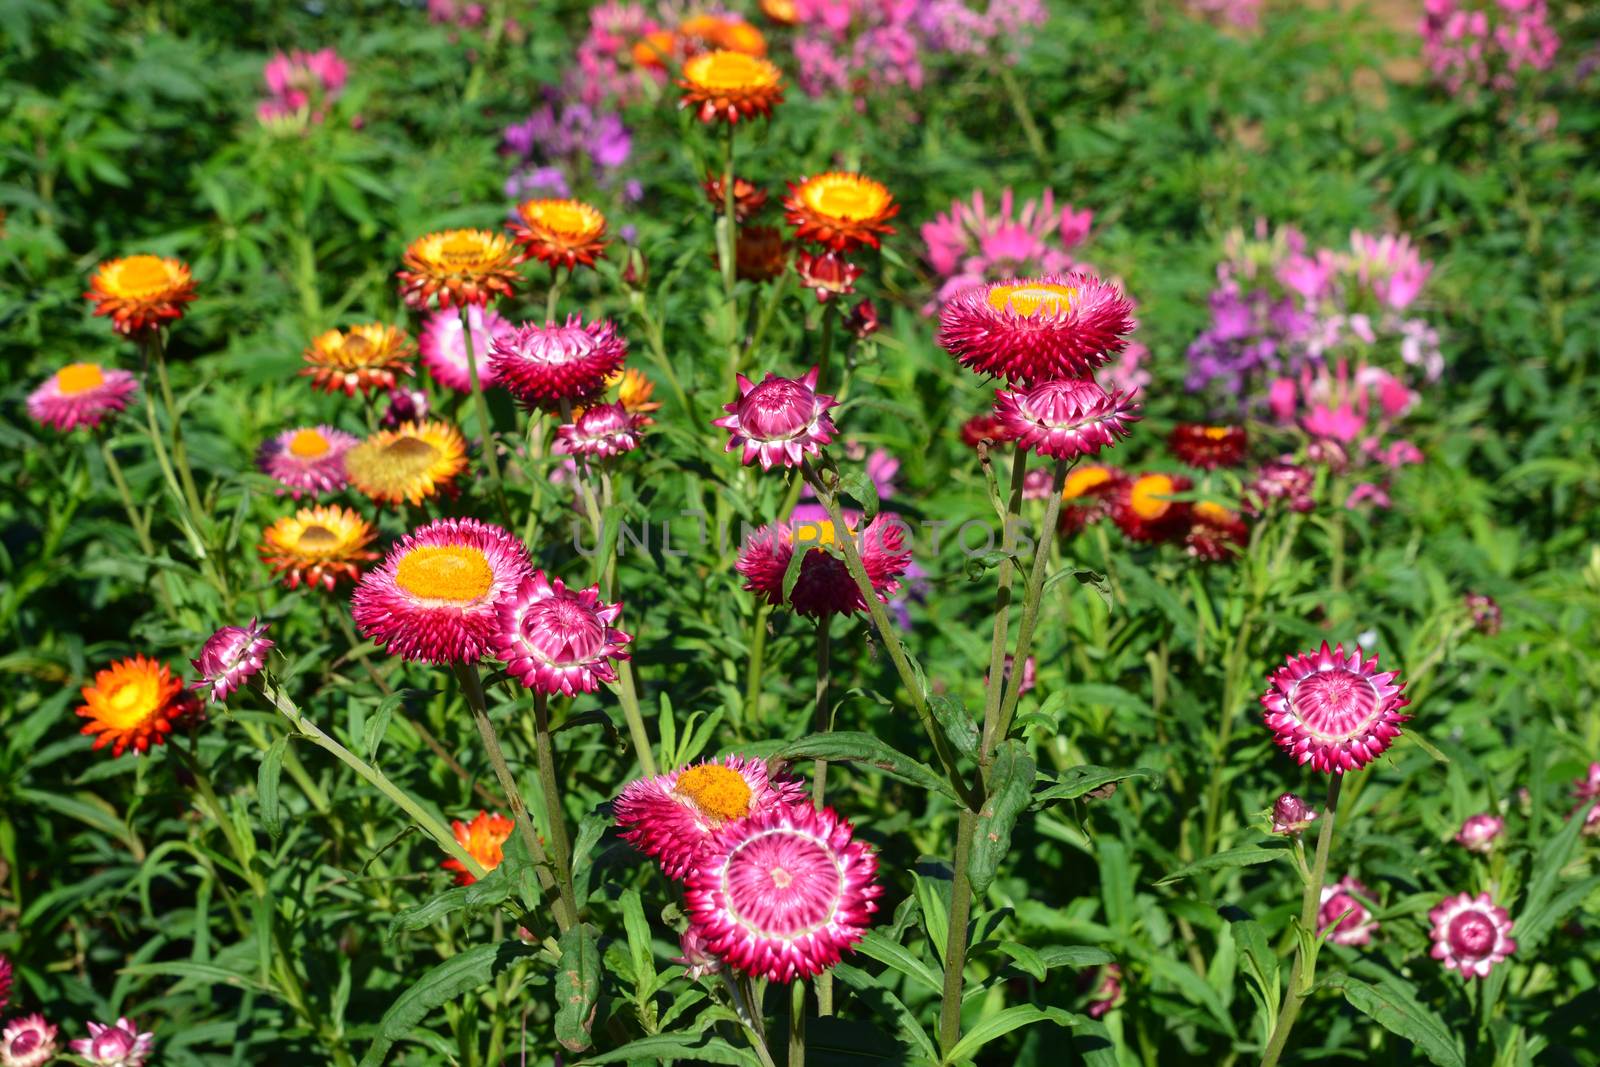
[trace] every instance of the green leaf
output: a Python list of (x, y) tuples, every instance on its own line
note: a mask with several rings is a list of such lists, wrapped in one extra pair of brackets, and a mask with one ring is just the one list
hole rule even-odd
[(865, 519), (870, 522), (879, 512), (880, 500), (876, 486), (864, 469), (856, 469), (841, 475), (838, 488), (847, 495), (861, 504)]
[(1440, 1067), (1466, 1067), (1466, 1062), (1450, 1031), (1441, 1019), (1421, 1005), (1398, 980), (1387, 983), (1383, 990), (1341, 972), (1328, 976), (1327, 984), (1341, 991), (1349, 1003), (1391, 1032), (1409, 1041), (1432, 1062)]
[(1261, 1012), (1264, 1022), (1261, 1037), (1263, 1046), (1276, 1026), (1280, 999), (1278, 959), (1259, 924), (1251, 919), (1239, 919), (1231, 923), (1234, 941), (1239, 951), (1242, 969), (1252, 982), (1247, 987)]
[(932, 1041), (912, 1011), (893, 993), (881, 986), (867, 973), (848, 964), (835, 965), (833, 972), (838, 980), (853, 989), (875, 1018), (884, 1019), (893, 1018), (900, 1036), (927, 1059), (938, 1060), (938, 1054)]
[(1584, 818), (1569, 818), (1559, 832), (1546, 840), (1537, 853), (1531, 866), (1528, 887), (1519, 915), (1519, 924), (1529, 917), (1538, 917), (1554, 893), (1562, 871), (1571, 860), (1585, 822)]
[(947, 781), (928, 766), (898, 751), (871, 734), (849, 731), (834, 731), (826, 733), (809, 735), (782, 747), (773, 755), (785, 759), (824, 759), (831, 762), (846, 761), (862, 763), (878, 770), (892, 778), (927, 790), (941, 793), (953, 800), (960, 801)]
[(966, 757), (977, 758), (981, 737), (980, 731), (972, 716), (963, 703), (957, 699), (943, 694), (936, 694), (929, 698), (928, 705), (931, 712), (955, 750)]
[(898, 942), (890, 940), (878, 931), (868, 930), (855, 947), (857, 951), (888, 966), (903, 975), (916, 981), (935, 994), (943, 994), (941, 976), (930, 966)]
[(1157, 778), (1157, 772), (1146, 768), (1117, 769), (1094, 765), (1081, 765), (1064, 770), (1056, 779), (1056, 784), (1048, 786), (1037, 793), (1034, 800), (1041, 805), (1057, 800), (1076, 799), (1108, 784), (1134, 777)]
[(650, 988), (654, 981), (656, 973), (649, 924), (643, 909), (638, 889), (630, 888), (622, 893), (620, 901), (637, 988), (642, 991)]
[(972, 1027), (950, 1050), (943, 1062), (947, 1064), (957, 1063), (971, 1058), (984, 1044), (1024, 1026), (1046, 1021), (1071, 1029), (1088, 1022), (1087, 1018), (1058, 1008), (1029, 1005), (1017, 1005), (985, 1018)]
[(735, 1047), (723, 1039), (699, 1034), (662, 1034), (639, 1039), (600, 1055), (582, 1060), (575, 1067), (630, 1061), (653, 1062), (679, 1060), (689, 1063), (703, 1063), (759, 1067), (759, 1061), (753, 1052)]
[(279, 799), (279, 786), (282, 764), (289, 741), (289, 736), (282, 736), (273, 742), (261, 759), (258, 775), (258, 800), (262, 825), (272, 837), (280, 836), (282, 829), (282, 811)]
[(596, 1012), (600, 980), (600, 960), (594, 934), (586, 924), (577, 924), (561, 935), (559, 945), (561, 956), (555, 981), (556, 1008), (555, 1033), (562, 1046), (572, 1052), (581, 1052), (591, 1044), (591, 1030)]
[(1167, 885), (1199, 873), (1215, 870), (1240, 867), (1266, 863), (1291, 854), (1284, 848), (1244, 847), (1225, 851), (1200, 859), (1177, 870), (1155, 883), (1158, 887)]
[[(1554, 897), (1540, 902), (1536, 910), (1525, 909), (1517, 916), (1514, 929), (1519, 955), (1529, 957), (1562, 919), (1600, 887), (1600, 876), (1594, 876), (1569, 885)], [(1572, 823), (1582, 823), (1582, 818), (1574, 818)]]
[(485, 985), (517, 963), (536, 954), (536, 949), (517, 939), (500, 943), (475, 946), (436, 965), (396, 998), (378, 1024), (378, 1035), (361, 1061), (360, 1067), (380, 1067), (395, 1043), (404, 1037), (434, 1009), (472, 990)]
[(1001, 861), (1009, 850), (1012, 831), (1018, 816), (1027, 808), (1036, 776), (1036, 765), (1020, 740), (1008, 739), (997, 748), (987, 785), (987, 795), (974, 827), (968, 870), (974, 894), (982, 895), (992, 883)]
[(1104, 965), (1115, 961), (1114, 955), (1105, 949), (1088, 946), (1046, 946), (1036, 950), (1037, 956), (1047, 969), (1064, 966), (1082, 968)]
[(801, 575), (804, 562), (817, 547), (813, 544), (802, 541), (795, 545), (785, 569), (782, 584), (782, 600), (784, 604), (792, 606), (791, 600), (792, 592)]
[(252, 978), (215, 965), (191, 961), (172, 961), (133, 964), (120, 968), (118, 973), (132, 975), (168, 976), (199, 983), (204, 986), (222, 985), (259, 992), (277, 994), (275, 989)]

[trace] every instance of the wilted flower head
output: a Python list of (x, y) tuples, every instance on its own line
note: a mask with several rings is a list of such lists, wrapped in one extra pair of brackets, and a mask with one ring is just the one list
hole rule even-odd
[(1377, 656), (1366, 659), (1358, 646), (1347, 657), (1341, 644), (1331, 649), (1324, 643), (1318, 651), (1293, 655), (1269, 677), (1269, 690), (1259, 699), (1266, 710), (1265, 721), (1276, 743), (1300, 763), (1324, 772), (1338, 774), (1364, 767), (1390, 746), (1407, 717), (1400, 712), (1409, 702), (1401, 693), (1405, 683), (1398, 681), (1398, 672), (1379, 672)]
[(680, 955), (671, 961), (685, 967), (685, 977), (692, 981), (696, 981), (705, 976), (717, 973), (722, 969), (722, 961), (709, 950), (704, 935), (695, 927), (691, 925), (680, 936)]
[(202, 692), (210, 702), (221, 702), (262, 669), (267, 654), (275, 643), (266, 637), (267, 626), (252, 619), (247, 627), (228, 626), (218, 629), (205, 643), (198, 657), (190, 662), (200, 676), (190, 687)]
[[(766, 206), (769, 196), (768, 192), (746, 179), (735, 176), (733, 185), (735, 222), (743, 223), (758, 213)], [(710, 203), (719, 213), (724, 209), (726, 193), (723, 176), (714, 172), (708, 174), (702, 186)]]
[(1272, 833), (1282, 835), (1299, 835), (1314, 821), (1318, 818), (1318, 812), (1313, 809), (1298, 795), (1291, 793), (1283, 793), (1275, 802), (1272, 818)]
[(633, 638), (615, 625), (621, 613), (621, 603), (606, 604), (600, 597), (598, 583), (586, 589), (569, 589), (560, 578), (548, 580), (542, 570), (536, 570), (509, 594), (502, 597), (498, 609), (498, 626), (491, 640), (495, 655), (506, 662), (508, 673), (537, 693), (573, 695), (596, 692), (601, 684), (618, 680), (614, 661), (629, 659), (630, 654), (625, 647)]
[(1494, 636), (1499, 633), (1502, 623), (1502, 611), (1496, 600), (1485, 594), (1467, 593), (1464, 600), (1475, 630), (1488, 636)]
[(1510, 936), (1514, 924), (1505, 910), (1495, 905), (1487, 892), (1475, 896), (1466, 892), (1447, 898), (1428, 913), (1432, 925), (1430, 936), (1434, 943), (1430, 954), (1447, 968), (1457, 970), (1466, 978), (1485, 978), (1499, 964), (1515, 953), (1518, 944)]
[(1329, 942), (1342, 945), (1364, 946), (1369, 944), (1379, 925), (1363, 900), (1375, 900), (1371, 890), (1355, 879), (1348, 875), (1332, 885), (1325, 885), (1322, 890), (1317, 918), (1317, 928), (1319, 935), (1333, 927), (1327, 938)]
[(1491, 852), (1497, 839), (1501, 837), (1504, 831), (1504, 820), (1499, 816), (1489, 813), (1480, 813), (1466, 819), (1455, 837), (1457, 842), (1470, 851), (1485, 854)]
[(138, 384), (131, 372), (85, 362), (68, 364), (49, 377), (29, 394), (26, 406), (31, 417), (42, 424), (61, 431), (69, 431), (81, 426), (98, 427), (103, 420), (125, 409), (137, 392)]
[(836, 429), (827, 411), (838, 404), (834, 397), (816, 393), (820, 368), (812, 367), (804, 376), (794, 379), (781, 377), (769, 372), (758, 385), (741, 374), (737, 376), (740, 398), (724, 407), (729, 414), (711, 424), (729, 430), (730, 438), (725, 450), (730, 452), (743, 446), (743, 464), (759, 461), (764, 470), (770, 470), (774, 463), (788, 467), (799, 466), (804, 455), (815, 455), (833, 439)]

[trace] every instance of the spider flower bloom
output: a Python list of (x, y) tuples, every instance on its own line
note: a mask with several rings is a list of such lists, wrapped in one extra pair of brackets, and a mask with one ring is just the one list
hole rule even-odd
[[(821, 547), (835, 543), (836, 535), (831, 521), (815, 523), (773, 524), (758, 529), (744, 542), (735, 569), (747, 579), (744, 588), (764, 598), (772, 607), (785, 604), (783, 585), (795, 550), (806, 552), (787, 603), (798, 614), (810, 618), (866, 612), (867, 604), (843, 561)], [(905, 547), (901, 522), (887, 515), (877, 515), (857, 538), (857, 549), (878, 600), (885, 603), (900, 587), (899, 580), (911, 563), (911, 551)]]
[(847, 295), (854, 292), (854, 285), (863, 270), (834, 252), (825, 252), (820, 255), (802, 251), (797, 255), (794, 266), (803, 286), (813, 291), (819, 303), (824, 303), (836, 295)]
[(1088, 274), (1074, 273), (993, 283), (968, 289), (947, 302), (940, 314), (939, 342), (964, 366), (980, 374), (1001, 378), (1013, 384), (1039, 382), (1060, 378), (1083, 378), (1129, 344), (1126, 335), (1135, 328), (1131, 302), (1115, 287)]
[(694, 861), (715, 832), (746, 817), (806, 801), (808, 789), (794, 776), (772, 777), (764, 760), (728, 755), (629, 783), (611, 804), (623, 839), (658, 862), (665, 875), (680, 881), (694, 866)]
[(340, 581), (353, 582), (360, 580), (362, 564), (379, 558), (377, 554), (366, 549), (376, 536), (369, 523), (353, 510), (336, 505), (301, 508), (292, 516), (281, 517), (265, 529), (258, 553), (263, 562), (292, 590), (302, 585), (333, 591)]
[[(421, 361), (439, 384), (461, 393), (471, 393), (471, 369), (468, 362), (466, 333), (460, 315), (453, 311), (438, 311), (428, 315), (420, 335)], [(480, 386), (485, 389), (497, 383), (497, 377), (489, 355), (493, 342), (512, 333), (515, 328), (511, 322), (486, 307), (468, 308), (467, 319), (471, 326), (471, 346)]]
[(107, 261), (99, 265), (91, 279), (85, 298), (95, 302), (95, 316), (110, 316), (115, 331), (126, 336), (138, 337), (184, 315), (184, 306), (195, 298), (195, 285), (188, 266), (180, 260), (152, 255), (136, 255)]
[(507, 672), (528, 688), (547, 695), (559, 693), (570, 696), (597, 691), (601, 683), (614, 683), (618, 677), (612, 661), (631, 658), (625, 646), (633, 637), (614, 626), (621, 613), (622, 603), (607, 604), (600, 599), (598, 583), (586, 589), (569, 589), (560, 578), (549, 581), (542, 570), (536, 570), (508, 595), (501, 598), (497, 610), (498, 626), (491, 639), (493, 653), (507, 664)]
[(430, 420), (419, 423), (405, 423), (395, 430), (379, 430), (345, 453), (345, 466), (351, 485), (376, 502), (395, 504), (405, 500), (416, 506), (443, 490), (454, 491), (454, 480), (467, 468), (466, 443), (458, 429), (442, 421)]
[(1453, 839), (1471, 852), (1487, 854), (1493, 850), (1496, 840), (1502, 836), (1504, 831), (1504, 820), (1499, 816), (1489, 813), (1481, 813), (1467, 818)]
[[(745, 179), (735, 176), (733, 184), (735, 221), (743, 223), (761, 211), (769, 200), (768, 192)], [(709, 173), (702, 186), (709, 201), (719, 213), (726, 206), (726, 192), (722, 175), (715, 173)]]
[(409, 361), (415, 350), (408, 336), (397, 328), (379, 323), (352, 326), (345, 330), (330, 330), (318, 336), (304, 352), (306, 365), (299, 373), (313, 378), (313, 387), (330, 393), (342, 391), (349, 397), (359, 392), (385, 391), (395, 389), (400, 377), (415, 374)]
[(266, 637), (268, 627), (253, 618), (247, 627), (228, 626), (218, 629), (205, 643), (198, 657), (190, 662), (201, 678), (190, 684), (192, 688), (205, 694), (209, 702), (222, 702), (262, 669), (267, 654), (275, 643)]
[(1272, 833), (1279, 835), (1299, 835), (1318, 818), (1318, 812), (1312, 808), (1298, 795), (1284, 792), (1275, 803), (1272, 816)]
[(1447, 897), (1428, 914), (1432, 925), (1430, 936), (1434, 942), (1430, 954), (1448, 969), (1458, 970), (1466, 979), (1488, 977), (1495, 965), (1507, 960), (1517, 950), (1517, 943), (1510, 935), (1514, 925), (1506, 910), (1495, 905), (1487, 892), (1474, 895), (1465, 892), (1452, 897)]
[(685, 910), (713, 953), (735, 968), (752, 975), (786, 983), (818, 974), (839, 962), (843, 953), (861, 938), (877, 908), (876, 857), (870, 848), (853, 838), (852, 826), (830, 809), (818, 810), (803, 803), (779, 806), (732, 823), (715, 832), (686, 878)]
[(127, 408), (138, 388), (134, 375), (124, 370), (103, 367), (99, 364), (83, 362), (64, 366), (30, 393), (27, 399), (27, 409), (31, 417), (42, 424), (61, 431), (69, 431), (80, 426), (97, 427), (104, 419)]
[(527, 323), (494, 340), (490, 347), (490, 361), (498, 381), (509, 389), (529, 409), (557, 410), (561, 402), (586, 403), (602, 393), (609, 378), (620, 370), (627, 353), (627, 342), (609, 320), (598, 320), (586, 325), (578, 315), (570, 315), (562, 325), (550, 320), (543, 325)]
[(1247, 432), (1242, 426), (1218, 426), (1184, 423), (1175, 427), (1168, 438), (1168, 449), (1175, 458), (1188, 465), (1206, 470), (1213, 470), (1219, 467), (1235, 467), (1241, 465), (1246, 456)]
[(1062, 491), (1063, 499), (1059, 523), (1061, 533), (1074, 534), (1106, 517), (1110, 513), (1112, 503), (1127, 484), (1128, 478), (1120, 469), (1107, 465), (1092, 464), (1076, 466), (1068, 475)]
[(406, 269), (397, 272), (401, 294), (408, 306), (419, 309), (468, 305), (486, 306), (493, 298), (510, 295), (518, 276), (516, 268), (525, 258), (508, 236), (487, 230), (457, 229), (431, 233), (415, 240), (407, 248), (403, 257)]
[(554, 270), (565, 267), (570, 272), (580, 265), (592, 267), (596, 259), (604, 255), (607, 220), (601, 212), (588, 203), (573, 199), (530, 199), (518, 204), (516, 218), (510, 225), (513, 236), (531, 257), (549, 265)]
[(97, 672), (94, 684), (81, 689), (84, 704), (77, 709), (77, 715), (90, 720), (81, 729), (81, 733), (95, 737), (93, 748), (97, 750), (111, 744), (113, 757), (120, 757), (130, 745), (137, 753), (147, 752), (151, 744), (162, 744), (174, 725), (190, 709), (179, 698), (184, 684), (172, 675), (168, 667), (137, 654)]
[(303, 494), (314, 496), (339, 490), (348, 483), (345, 463), (346, 453), (360, 442), (357, 437), (326, 425), (286, 430), (262, 443), (257, 454), (257, 465), (261, 471), (279, 482), (296, 498)]
[(144, 1067), (153, 1050), (154, 1033), (142, 1032), (131, 1020), (120, 1016), (114, 1024), (102, 1024), (91, 1021), (87, 1024), (91, 1037), (68, 1042), (72, 1052), (94, 1064), (104, 1067)]
[(1223, 506), (1206, 501), (1194, 503), (1190, 511), (1190, 526), (1184, 537), (1187, 553), (1198, 559), (1215, 562), (1237, 557), (1249, 538), (1249, 527), (1239, 513)]
[(835, 253), (847, 252), (862, 246), (879, 248), (881, 236), (896, 233), (887, 221), (900, 211), (887, 187), (873, 179), (856, 173), (828, 172), (789, 184), (789, 193), (783, 200), (786, 220), (795, 229), (797, 239), (820, 245)]
[(781, 275), (788, 262), (789, 248), (783, 237), (782, 231), (773, 226), (748, 225), (740, 227), (735, 252), (736, 276), (740, 279), (759, 283), (769, 281)]
[(1035, 449), (1042, 455), (1060, 459), (1096, 453), (1130, 435), (1129, 424), (1138, 421), (1137, 404), (1130, 395), (1118, 393), (1109, 394), (1091, 380), (1070, 378), (1048, 381), (1030, 388), (1013, 392), (997, 390), (994, 414), (1021, 450)]
[(774, 64), (764, 58), (727, 50), (716, 50), (693, 56), (684, 63), (678, 85), (685, 91), (679, 107), (695, 109), (697, 118), (704, 124), (720, 120), (733, 124), (758, 116), (769, 117), (772, 107), (783, 101), (782, 73)]
[(1401, 693), (1405, 683), (1396, 681), (1398, 672), (1379, 672), (1377, 656), (1364, 660), (1362, 650), (1355, 646), (1347, 657), (1341, 644), (1330, 650), (1325, 641), (1319, 650), (1291, 657), (1269, 677), (1269, 689), (1259, 700), (1266, 710), (1265, 721), (1277, 744), (1303, 765), (1309, 764), (1313, 769), (1338, 774), (1364, 767), (1389, 747), (1407, 717), (1399, 712), (1410, 702)]
[(501, 625), (495, 604), (517, 589), (533, 569), (523, 542), (500, 527), (468, 518), (436, 520), (401, 538), (381, 564), (363, 577), (352, 596), (352, 613), (363, 634), (403, 659), (441, 665), (478, 662), (489, 650)]
[(1332, 943), (1351, 946), (1369, 945), (1379, 925), (1362, 899), (1373, 900), (1374, 896), (1370, 890), (1351, 876), (1346, 876), (1333, 885), (1325, 885), (1321, 892), (1317, 921), (1317, 930), (1320, 935), (1333, 926), (1332, 931), (1327, 933), (1327, 940)]
[(725, 450), (729, 452), (743, 445), (742, 463), (760, 462), (764, 470), (770, 470), (774, 463), (789, 467), (799, 466), (805, 454), (818, 455), (821, 446), (832, 442), (836, 429), (827, 411), (838, 403), (833, 396), (816, 393), (820, 369), (814, 366), (799, 379), (783, 378), (768, 372), (760, 384), (753, 384), (743, 373), (737, 376), (740, 398), (723, 409), (730, 413), (711, 424), (729, 430), (730, 438)]
[[(468, 824), (453, 819), (451, 826), (456, 841), (486, 870), (494, 870), (503, 860), (503, 847), (516, 827), (514, 821), (498, 813), (491, 814), (481, 810)], [(472, 885), (477, 879), (459, 859), (451, 858), (440, 863), (443, 869), (455, 872), (454, 883), (459, 886)]]
[(1179, 476), (1151, 472), (1121, 484), (1111, 504), (1111, 518), (1127, 536), (1135, 541), (1152, 542), (1175, 539), (1188, 528), (1191, 506), (1186, 502), (1170, 498), (1193, 487), (1189, 479)]
[(599, 458), (610, 458), (633, 450), (638, 446), (643, 427), (650, 421), (642, 416), (629, 413), (621, 403), (606, 403), (587, 408), (570, 423), (558, 426), (556, 441), (553, 448), (555, 452)]
[(36, 1013), (13, 1019), (0, 1030), (0, 1065), (7, 1067), (42, 1067), (54, 1057), (57, 1051), (58, 1027), (47, 1022), (42, 1015)]

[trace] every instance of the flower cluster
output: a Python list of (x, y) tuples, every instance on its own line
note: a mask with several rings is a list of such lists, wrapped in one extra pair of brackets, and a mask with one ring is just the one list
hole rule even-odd
[(667, 13), (665, 4), (659, 17), (640, 4), (609, 0), (590, 9), (588, 32), (578, 46), (568, 80), (572, 96), (591, 107), (609, 103), (626, 105), (651, 95), (666, 82), (670, 68), (683, 66), (687, 60), (705, 53), (719, 51), (743, 54), (758, 59), (768, 54), (765, 36), (754, 26), (736, 15), (705, 12), (679, 17)]
[(1072, 250), (1088, 238), (1094, 214), (1063, 203), (1058, 209), (1053, 191), (1046, 189), (1039, 198), (1026, 200), (1019, 207), (1009, 186), (1002, 191), (998, 204), (991, 209), (981, 189), (974, 191), (969, 200), (955, 200), (948, 209), (920, 227), (928, 262), (941, 283), (935, 299), (938, 306), (966, 289), (1007, 277), (1065, 274), (1077, 267)]
[(1419, 27), (1425, 61), (1434, 78), (1454, 94), (1468, 88), (1507, 92), (1515, 87), (1520, 70), (1545, 71), (1552, 66), (1560, 44), (1559, 34), (1551, 23), (1547, 0), (1425, 0)]
[[(89, 1037), (68, 1041), (68, 1051), (81, 1062), (102, 1067), (143, 1067), (152, 1061), (155, 1037), (153, 1033), (142, 1031), (131, 1019), (120, 1017), (113, 1023), (86, 1022)], [(11, 1019), (0, 1030), (0, 1063), (7, 1067), (43, 1067), (60, 1053), (60, 1028), (46, 1020), (43, 1015), (35, 1013)]]
[(643, 197), (643, 187), (637, 179), (624, 176), (632, 150), (632, 134), (618, 113), (552, 92), (527, 118), (502, 130), (502, 152), (515, 167), (505, 184), (506, 195), (516, 203), (531, 198), (566, 199), (573, 195), (573, 189), (586, 178), (603, 190), (619, 188), (624, 201), (632, 203)]
[(264, 125), (282, 129), (304, 129), (307, 125), (323, 123), (331, 106), (342, 93), (348, 79), (349, 67), (333, 48), (326, 48), (315, 52), (296, 50), (286, 54), (279, 52), (265, 64), (262, 73), (269, 95), (257, 105), (257, 116)]

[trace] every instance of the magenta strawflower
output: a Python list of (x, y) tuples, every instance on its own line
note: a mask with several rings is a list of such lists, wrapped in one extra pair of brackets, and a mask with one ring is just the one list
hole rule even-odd
[(1122, 972), (1120, 964), (1112, 962), (1097, 970), (1084, 971), (1078, 982), (1080, 990), (1091, 990), (1086, 1012), (1093, 1019), (1101, 1019), (1124, 1000), (1124, 988), (1121, 980)]
[(733, 822), (715, 832), (686, 879), (685, 907), (691, 923), (704, 937), (710, 951), (738, 970), (779, 983), (812, 976), (834, 965), (867, 929), (883, 888), (874, 881), (877, 863), (873, 850), (853, 838), (852, 826), (829, 808), (819, 811), (802, 803), (780, 806)]
[(153, 1050), (154, 1033), (142, 1032), (131, 1020), (120, 1016), (114, 1024), (87, 1023), (91, 1037), (68, 1042), (71, 1051), (92, 1063), (104, 1067), (143, 1067)]
[[(744, 588), (763, 597), (772, 607), (784, 604), (783, 583), (795, 549), (807, 552), (787, 603), (797, 614), (811, 618), (866, 612), (867, 605), (843, 560), (822, 547), (833, 544), (837, 535), (830, 521), (770, 524), (753, 532), (742, 547), (735, 569), (747, 579)], [(880, 601), (885, 603), (899, 588), (899, 579), (911, 563), (911, 553), (904, 543), (904, 527), (898, 519), (880, 513), (858, 536), (852, 531), (865, 570)]]
[(624, 646), (633, 638), (613, 625), (621, 614), (621, 603), (607, 604), (600, 599), (598, 584), (582, 590), (568, 589), (560, 578), (549, 581), (542, 570), (536, 570), (509, 595), (502, 598), (498, 607), (498, 627), (492, 640), (494, 654), (506, 662), (508, 672), (529, 688), (545, 694), (561, 693), (569, 696), (596, 691), (601, 683), (615, 682), (618, 678), (612, 661), (631, 657)]
[(788, 467), (799, 466), (804, 455), (817, 455), (821, 447), (832, 441), (836, 429), (827, 411), (838, 403), (833, 396), (816, 393), (820, 369), (814, 366), (799, 379), (782, 378), (769, 371), (759, 384), (754, 384), (742, 374), (737, 375), (740, 399), (725, 406), (728, 415), (711, 424), (728, 430), (731, 436), (725, 450), (730, 452), (743, 445), (743, 464), (759, 460), (764, 470), (770, 470), (774, 463)]
[(0, 1067), (41, 1067), (53, 1058), (57, 1050), (58, 1027), (47, 1022), (42, 1015), (35, 1013), (10, 1020), (0, 1032)]
[(564, 324), (551, 321), (541, 325), (527, 322), (492, 343), (490, 359), (499, 380), (529, 409), (555, 410), (563, 400), (575, 404), (585, 403), (602, 393), (607, 379), (621, 369), (627, 353), (627, 342), (607, 319), (584, 324), (580, 316), (570, 315)]
[[(461, 393), (471, 393), (470, 369), (467, 358), (466, 334), (459, 311), (453, 308), (429, 313), (419, 336), (418, 345), (421, 361), (440, 385)], [(473, 355), (481, 388), (487, 388), (497, 383), (496, 371), (490, 359), (491, 346), (495, 341), (510, 335), (515, 329), (511, 322), (486, 307), (473, 305), (468, 307)]]
[(1487, 892), (1474, 895), (1465, 892), (1452, 897), (1447, 897), (1428, 914), (1432, 925), (1430, 935), (1434, 943), (1430, 954), (1448, 969), (1458, 970), (1466, 978), (1486, 978), (1497, 963), (1501, 963), (1517, 950), (1517, 942), (1510, 937), (1514, 924), (1505, 909), (1495, 905)]
[(1301, 763), (1326, 772), (1339, 774), (1365, 766), (1389, 747), (1407, 717), (1399, 713), (1409, 702), (1401, 693), (1405, 683), (1396, 681), (1398, 672), (1379, 672), (1377, 656), (1365, 660), (1358, 646), (1347, 657), (1341, 644), (1330, 650), (1325, 641), (1319, 651), (1292, 656), (1269, 677), (1270, 689), (1259, 699), (1266, 710), (1265, 720), (1277, 744)]
[(42, 424), (61, 431), (68, 431), (81, 426), (97, 427), (105, 418), (126, 409), (137, 391), (137, 381), (131, 373), (93, 363), (74, 363), (63, 367), (31, 392), (27, 400), (27, 408), (31, 417)]
[(441, 665), (476, 662), (487, 653), (500, 627), (496, 603), (518, 588), (533, 569), (524, 543), (501, 527), (466, 518), (437, 520), (402, 537), (380, 565), (363, 576), (352, 597), (352, 613), (363, 634), (403, 659)]
[(1037, 384), (1053, 379), (1086, 377), (1129, 343), (1127, 336), (1135, 327), (1131, 303), (1118, 288), (1082, 272), (998, 282), (965, 290), (948, 301), (941, 312), (939, 341), (965, 368), (1015, 384)]
[(629, 412), (621, 403), (603, 403), (586, 408), (573, 422), (559, 426), (553, 450), (558, 453), (572, 454), (604, 459), (626, 453), (638, 447), (643, 428), (651, 421), (644, 416)]
[(1318, 812), (1310, 807), (1301, 797), (1292, 793), (1283, 793), (1275, 802), (1272, 818), (1272, 834), (1293, 836), (1299, 835), (1318, 818)]
[(267, 654), (275, 643), (266, 637), (267, 626), (252, 619), (248, 627), (227, 626), (219, 629), (207, 640), (198, 657), (190, 662), (200, 676), (190, 687), (206, 693), (209, 702), (221, 702), (262, 669)]
[(765, 761), (730, 755), (628, 783), (611, 805), (623, 839), (647, 855), (656, 859), (665, 875), (681, 880), (694, 864), (695, 859), (717, 830), (747, 817), (806, 800), (808, 791), (800, 779), (790, 776), (771, 777)]
[(696, 981), (702, 977), (720, 972), (723, 963), (706, 948), (705, 938), (695, 927), (689, 926), (680, 936), (680, 957), (673, 958), (672, 962), (683, 965), (685, 969), (685, 977), (692, 981)]
[(339, 490), (348, 483), (344, 455), (360, 441), (354, 436), (326, 425), (286, 430), (263, 442), (258, 451), (257, 464), (261, 471), (281, 483), (294, 499), (304, 494), (314, 496)]
[(1318, 934), (1322, 934), (1332, 925), (1337, 923), (1326, 936), (1330, 943), (1353, 946), (1369, 945), (1379, 925), (1364, 901), (1372, 901), (1376, 899), (1369, 889), (1351, 876), (1346, 876), (1332, 885), (1325, 885), (1321, 892), (1317, 923)]
[(1504, 832), (1504, 820), (1498, 816), (1487, 812), (1467, 817), (1454, 839), (1469, 851), (1486, 854), (1492, 851), (1496, 841)]
[(1091, 380), (1070, 378), (1048, 381), (1023, 391), (996, 390), (995, 416), (1021, 450), (1036, 449), (1041, 455), (1064, 459), (1096, 453), (1130, 435), (1129, 424), (1139, 420), (1138, 403), (1130, 396), (1118, 393), (1109, 394)]

